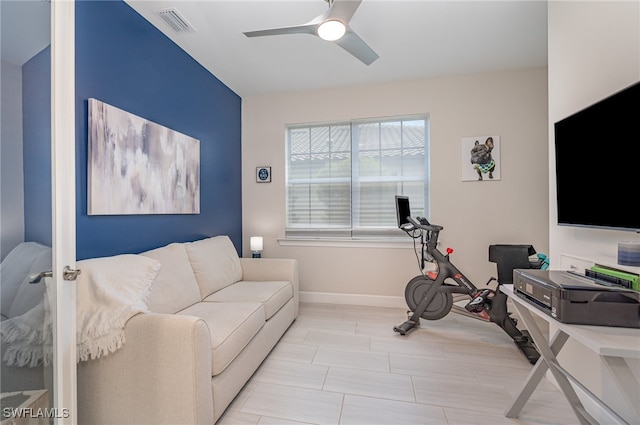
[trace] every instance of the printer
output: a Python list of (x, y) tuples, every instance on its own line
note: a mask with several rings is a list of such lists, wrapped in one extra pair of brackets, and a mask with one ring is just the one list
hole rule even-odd
[(587, 325), (608, 326), (631, 328), (640, 328), (640, 292), (614, 285), (598, 279), (566, 271), (526, 269), (515, 269), (514, 274), (514, 293), (539, 309), (562, 323)]

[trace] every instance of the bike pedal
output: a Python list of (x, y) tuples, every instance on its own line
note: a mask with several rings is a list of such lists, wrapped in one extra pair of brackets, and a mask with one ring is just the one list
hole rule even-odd
[(464, 306), (466, 310), (471, 313), (479, 313), (483, 311), (483, 306), (481, 305), (474, 305), (472, 306), (468, 304)]
[(478, 297), (473, 299), (468, 303), (464, 306), (467, 311), (473, 313), (479, 313), (484, 310), (484, 300), (480, 297)]

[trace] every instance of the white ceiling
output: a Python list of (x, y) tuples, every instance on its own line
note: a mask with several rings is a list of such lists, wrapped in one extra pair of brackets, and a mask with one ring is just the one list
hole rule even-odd
[[(463, 1), (405, 0), (363, 0), (350, 23), (351, 28), (379, 54), (380, 58), (368, 67), (338, 46), (309, 34), (282, 35), (248, 39), (242, 32), (307, 23), (328, 8), (326, 0), (234, 0), (188, 1), (126, 0), (132, 7), (174, 41), (224, 83), (242, 97), (274, 93), (423, 78), (547, 65), (547, 2), (539, 0)], [(195, 33), (176, 34), (153, 10), (174, 7), (195, 29)]]
[[(411, 0), (363, 0), (350, 23), (351, 28), (381, 56), (378, 60), (367, 66), (336, 45), (307, 34), (247, 38), (242, 32), (306, 23), (326, 10), (328, 3), (324, 0), (125, 0), (128, 4), (165, 34), (225, 84), (242, 97), (285, 92), (485, 72), (547, 65), (547, 2), (542, 0), (459, 1)], [(46, 1), (2, 1), (2, 59), (21, 64), (48, 44), (48, 14)], [(193, 33), (175, 33), (153, 10), (174, 8), (197, 30)], [(29, 46), (16, 48), (27, 40)]]

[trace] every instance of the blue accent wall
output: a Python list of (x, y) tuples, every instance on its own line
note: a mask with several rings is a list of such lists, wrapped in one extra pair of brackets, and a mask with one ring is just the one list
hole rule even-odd
[[(224, 234), (231, 238), (240, 253), (242, 248), (241, 195), (241, 98), (222, 83), (123, 1), (76, 1), (76, 98), (77, 132), (76, 136), (77, 222), (77, 259), (128, 253), (135, 253), (174, 242), (188, 241)], [(200, 140), (201, 173), (200, 178), (200, 215), (159, 215), (87, 216), (87, 194), (88, 98), (94, 98), (159, 124)]]
[[(76, 196), (77, 258), (81, 259), (125, 253), (137, 253), (173, 242), (189, 241), (217, 235), (229, 235), (238, 251), (242, 253), (241, 192), (241, 99), (123, 1), (82, 1), (76, 3)], [(200, 140), (200, 215), (149, 215), (87, 216), (88, 98), (94, 98)], [(23, 65), (24, 170), (25, 178), (25, 240), (51, 245), (51, 172), (50, 47)]]

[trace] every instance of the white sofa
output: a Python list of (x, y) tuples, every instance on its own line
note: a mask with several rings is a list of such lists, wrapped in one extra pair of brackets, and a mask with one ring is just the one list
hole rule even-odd
[(239, 258), (231, 240), (224, 235), (187, 243), (175, 243), (140, 254), (158, 260), (162, 265), (152, 285), (148, 301), (149, 313), (135, 315), (125, 324), (125, 345), (114, 353), (78, 364), (78, 424), (106, 424), (214, 424), (295, 319), (298, 312), (298, 273), (296, 260)]

